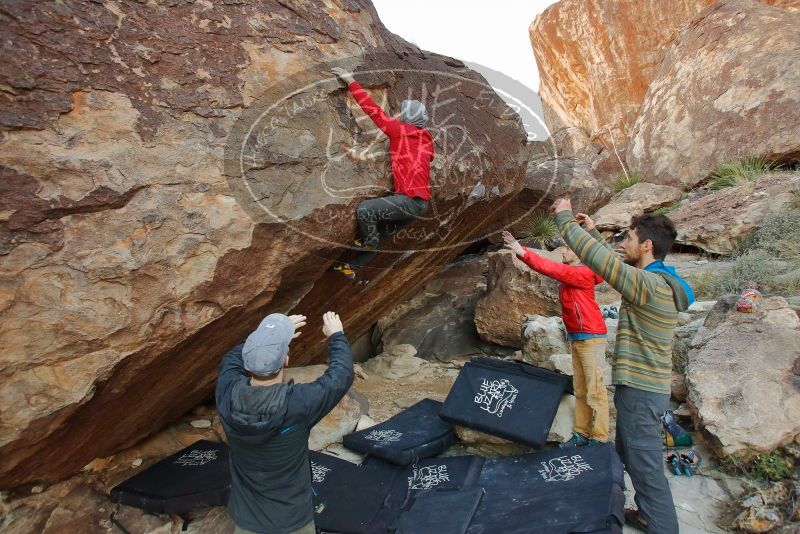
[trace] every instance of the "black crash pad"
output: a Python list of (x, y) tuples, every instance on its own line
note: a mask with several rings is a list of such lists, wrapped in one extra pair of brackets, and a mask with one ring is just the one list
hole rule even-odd
[(139, 508), (151, 513), (162, 514), (184, 515), (192, 511), (209, 507), (226, 505), (230, 490), (229, 456), (227, 444), (201, 440), (158, 462), (113, 488), (110, 493), (111, 501)]

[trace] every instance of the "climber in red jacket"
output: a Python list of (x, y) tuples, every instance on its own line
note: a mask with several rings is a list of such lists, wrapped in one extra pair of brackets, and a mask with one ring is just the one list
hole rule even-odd
[(385, 230), (388, 225), (395, 229), (425, 213), (431, 196), (430, 187), (430, 164), (433, 159), (434, 147), (432, 136), (424, 127), (428, 119), (427, 111), (422, 103), (416, 100), (404, 100), (401, 105), (400, 120), (387, 115), (344, 68), (332, 68), (333, 72), (344, 82), (361, 108), (388, 137), (390, 142), (390, 152), (394, 185), (394, 194), (387, 196), (363, 201), (358, 205), (357, 216), (361, 237), (354, 243), (363, 249), (351, 264), (337, 264), (333, 269), (352, 279), (356, 278), (354, 269), (363, 266), (375, 253), (379, 245), (382, 233), (389, 234)]
[(562, 317), (572, 349), (573, 377), (573, 387), (576, 400), (573, 436), (560, 447), (565, 448), (607, 442), (609, 430), (609, 409), (602, 368), (597, 363), (604, 361), (607, 343), (607, 328), (600, 309), (595, 300), (594, 286), (604, 281), (586, 266), (582, 265), (573, 251), (567, 247), (562, 247), (562, 264), (544, 258), (531, 249), (524, 247), (508, 232), (504, 231), (502, 235), (506, 245), (531, 268), (542, 274), (560, 282), (559, 295), (562, 308)]

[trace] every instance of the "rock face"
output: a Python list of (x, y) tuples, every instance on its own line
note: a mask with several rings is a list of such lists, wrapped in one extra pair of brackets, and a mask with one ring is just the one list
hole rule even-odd
[(586, 161), (573, 158), (552, 155), (552, 145), (548, 142), (534, 142), (529, 144), (530, 155), (523, 188), (518, 197), (518, 205), (513, 215), (514, 229), (523, 229), (526, 216), (537, 210), (547, 210), (555, 199), (569, 194), (575, 212), (591, 213), (611, 196), (611, 191), (595, 178), (591, 165)]
[[(489, 254), (489, 267), (486, 293), (477, 303), (475, 311), (475, 323), (481, 339), (491, 343), (518, 348), (522, 347), (521, 330), (525, 315), (560, 316), (561, 310), (558, 294), (558, 282), (533, 271), (509, 250), (501, 250)], [(540, 255), (555, 261), (560, 261), (560, 254), (537, 250)]]
[(800, 192), (800, 174), (782, 173), (762, 176), (754, 182), (713, 192), (682, 205), (668, 215), (679, 230), (677, 242), (692, 245), (713, 254), (730, 255), (737, 240), (751, 235), (761, 226), (768, 215), (783, 212), (797, 204)]
[[(320, 450), (334, 443), (341, 441), (344, 435), (354, 431), (361, 417), (369, 411), (369, 401), (355, 389), (351, 388), (338, 404), (312, 429), (309, 438), (309, 448), (313, 450)], [(327, 370), (327, 365), (314, 365), (289, 369), (285, 371), (287, 379), (293, 379), (297, 383), (310, 383), (318, 378)]]
[(781, 296), (762, 299), (760, 309), (752, 315), (735, 311), (736, 296), (718, 300), (703, 326), (693, 339), (686, 369), (687, 398), (696, 428), (700, 429), (703, 437), (719, 456), (734, 455), (746, 460), (756, 454), (788, 444), (800, 434), (800, 385), (800, 319)]
[(524, 186), (519, 197), (528, 207), (537, 201), (542, 208), (547, 209), (554, 200), (569, 194), (571, 199), (574, 211), (590, 213), (612, 196), (610, 190), (594, 178), (591, 166), (586, 162), (581, 160), (562, 157), (557, 157), (529, 163)]
[(569, 353), (570, 349), (567, 340), (563, 322), (559, 316), (549, 317), (544, 317), (537, 315), (524, 316), (522, 328), (522, 355), (524, 360), (539, 366), (553, 368), (550, 364), (550, 355)]
[(653, 211), (659, 208), (669, 206), (677, 202), (682, 196), (681, 191), (675, 187), (659, 185), (644, 182), (640, 182), (616, 194), (609, 202), (594, 214), (593, 218), (598, 229), (602, 231), (610, 230), (614, 231), (628, 227), (633, 216)]
[[(245, 337), (268, 311), (301, 312), (310, 318), (305, 333), (291, 345), (296, 365), (322, 361), (326, 342), (319, 332), (322, 313), (331, 307), (339, 311), (353, 340), (403, 297), (410, 294), (481, 233), (499, 227), (506, 208), (523, 185), (525, 135), (519, 120), (476, 74), (455, 60), (419, 50), (386, 31), (368, 1), (286, 3), (275, 0), (242, 2), (178, 4), (154, 8), (141, 4), (12, 4), (0, 16), (6, 49), (0, 60), (0, 80), (6, 96), (1, 105), (0, 258), (0, 488), (13, 487), (32, 480), (63, 477), (163, 426), (210, 395), (221, 355)], [(377, 133), (330, 74), (330, 60), (348, 67), (386, 109), (394, 113), (409, 94), (426, 99), (437, 152), (433, 165), (434, 198), (424, 220), (411, 225), (385, 248), (409, 254), (382, 254), (373, 261), (368, 287), (354, 287), (328, 269), (355, 235), (355, 207), (362, 198), (384, 194), (391, 184), (385, 138)]]
[(796, 67), (798, 55), (797, 44), (800, 40), (800, 12), (746, 0), (723, 0), (710, 7), (676, 38), (650, 85), (634, 127), (627, 155), (627, 164), (642, 171), (655, 183), (691, 188), (701, 182), (720, 164), (741, 155), (756, 154), (780, 161), (800, 158), (800, 137), (797, 126), (800, 121), (800, 73)]
[(480, 339), (474, 321), (476, 303), (485, 292), (488, 266), (488, 260), (485, 255), (469, 254), (458, 258), (425, 284), (416, 295), (406, 302), (397, 306), (378, 320), (372, 334), (377, 351), (382, 352), (384, 348), (408, 343), (417, 349), (416, 356), (427, 360), (450, 361), (454, 359), (466, 360), (477, 354), (511, 355), (512, 350), (487, 343)]
[(376, 375), (390, 380), (394, 380), (410, 376), (416, 374), (426, 363), (426, 361), (416, 356), (417, 352), (415, 348), (411, 345), (406, 344), (389, 347), (381, 354), (370, 359), (362, 366), (364, 371), (369, 375)]
[(713, 0), (670, 0), (667, 8), (662, 0), (643, 0), (632, 4), (625, 0), (560, 0), (538, 15), (530, 27), (529, 34), (541, 80), (540, 91), (546, 122), (552, 134), (566, 136), (559, 144), (567, 147), (564, 155), (574, 154), (582, 147), (594, 142), (611, 149), (624, 143), (651, 81), (654, 77), (668, 45), (682, 26)]

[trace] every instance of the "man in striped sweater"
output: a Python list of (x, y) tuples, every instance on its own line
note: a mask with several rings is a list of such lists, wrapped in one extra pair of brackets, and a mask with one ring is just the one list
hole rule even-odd
[(672, 343), (679, 312), (686, 310), (694, 299), (692, 290), (671, 267), (665, 266), (663, 262), (677, 235), (673, 223), (664, 215), (645, 215), (633, 218), (625, 240), (620, 244), (624, 258), (619, 258), (602, 238), (588, 215), (580, 214), (575, 219), (569, 199), (557, 199), (551, 208), (560, 232), (565, 241), (586, 266), (605, 280), (622, 295), (613, 365), (612, 382), (615, 386), (614, 402), (617, 411), (616, 448), (633, 482), (637, 511), (626, 511), (626, 521), (645, 531), (660, 534), (678, 534), (678, 523), (671, 492), (663, 471), (660, 417), (668, 407), (672, 366)]

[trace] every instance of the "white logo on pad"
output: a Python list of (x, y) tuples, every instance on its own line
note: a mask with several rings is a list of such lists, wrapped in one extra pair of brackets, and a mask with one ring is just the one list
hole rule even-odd
[(575, 455), (571, 456), (562, 456), (554, 458), (546, 462), (541, 462), (542, 468), (539, 472), (546, 482), (565, 482), (573, 479), (578, 476), (583, 472), (592, 470), (591, 466), (583, 459), (581, 455)]
[(369, 440), (383, 443), (388, 442), (396, 442), (400, 440), (403, 434), (400, 432), (393, 430), (374, 430), (365, 436), (365, 439)]
[(413, 472), (413, 476), (408, 478), (408, 489), (421, 489), (426, 490), (436, 486), (443, 482), (449, 482), (449, 476), (446, 465), (437, 465), (418, 468), (414, 468)]
[(474, 401), (482, 409), (498, 417), (502, 417), (504, 411), (512, 408), (518, 393), (518, 389), (513, 386), (507, 379), (493, 380), (488, 380), (484, 378), (480, 387), (480, 392), (475, 396)]
[(324, 482), (327, 473), (331, 471), (331, 468), (326, 467), (311, 461), (312, 479), (312, 483), (320, 483)]
[(217, 459), (217, 450), (193, 450), (180, 456), (174, 463), (183, 466), (201, 466)]

